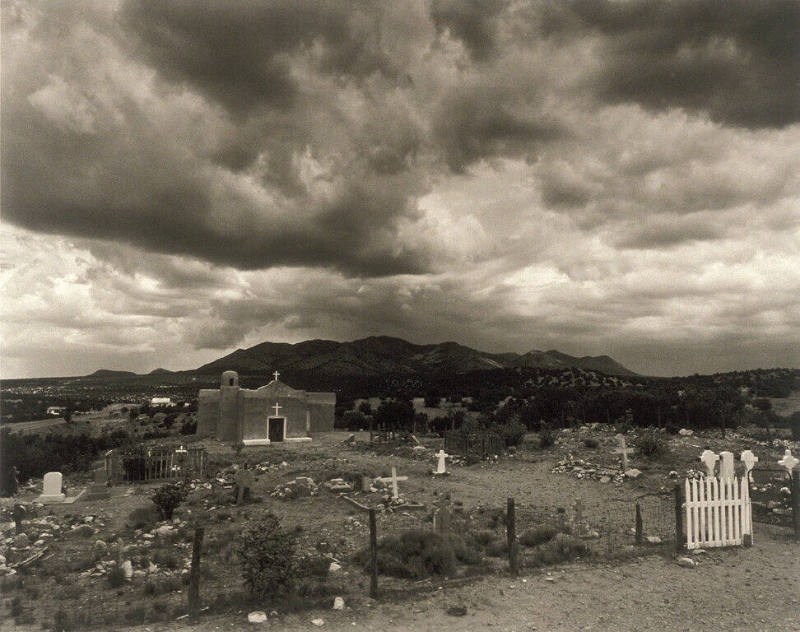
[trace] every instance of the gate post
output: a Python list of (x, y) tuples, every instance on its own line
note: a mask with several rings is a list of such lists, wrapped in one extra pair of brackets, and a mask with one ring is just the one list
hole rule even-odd
[(676, 484), (674, 488), (675, 504), (675, 514), (676, 536), (676, 551), (680, 552), (684, 549), (683, 534), (683, 521), (681, 491), (680, 485)]

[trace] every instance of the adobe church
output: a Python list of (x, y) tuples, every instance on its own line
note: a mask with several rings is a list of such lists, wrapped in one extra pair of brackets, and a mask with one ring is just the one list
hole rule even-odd
[(275, 442), (310, 441), (312, 433), (332, 431), (334, 423), (335, 393), (315, 393), (293, 389), (278, 380), (279, 374), (276, 370), (273, 381), (255, 390), (240, 388), (238, 374), (234, 371), (224, 371), (222, 375), (220, 389), (203, 389), (199, 390), (197, 435), (214, 437), (220, 441), (229, 442), (243, 441), (244, 445), (267, 445)]

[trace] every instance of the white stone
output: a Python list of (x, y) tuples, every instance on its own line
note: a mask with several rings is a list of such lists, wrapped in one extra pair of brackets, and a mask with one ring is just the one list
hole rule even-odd
[(320, 618), (318, 618), (311, 621), (313, 625), (320, 627), (324, 625), (324, 620)]
[(329, 567), (329, 572), (334, 573), (332, 572), (337, 572), (341, 570), (341, 565), (335, 562), (331, 562), (330, 566)]
[(653, 544), (658, 544), (662, 543), (661, 537), (657, 536), (647, 536), (647, 539), (648, 543)]
[(625, 471), (625, 476), (629, 478), (636, 478), (640, 476), (642, 472), (638, 469), (634, 468), (632, 468)]
[(106, 551), (108, 547), (106, 542), (102, 540), (97, 540), (94, 544), (92, 549), (96, 552), (104, 552)]
[(679, 435), (684, 436), (691, 436), (694, 434), (693, 430), (689, 429), (680, 429), (678, 433)]
[(253, 623), (263, 623), (267, 621), (267, 614), (262, 611), (253, 611), (248, 614), (248, 622)]
[(688, 568), (693, 568), (697, 565), (696, 561), (690, 558), (686, 557), (682, 557), (677, 559), (677, 565)]
[(131, 560), (127, 560), (122, 563), (121, 567), (125, 577), (128, 581), (132, 578), (133, 574), (133, 569)]
[(155, 529), (155, 533), (160, 536), (165, 536), (173, 532), (173, 527), (170, 525), (162, 525)]
[(717, 454), (710, 450), (704, 450), (700, 457), (700, 460), (703, 464), (706, 469), (706, 474), (709, 479), (714, 476), (716, 464), (720, 457)]
[(791, 475), (792, 470), (796, 465), (800, 464), (800, 459), (798, 459), (792, 455), (791, 450), (787, 448), (785, 451), (784, 456), (777, 463), (786, 469), (789, 473)]
[(333, 606), (333, 610), (344, 610), (345, 604), (343, 597), (337, 596), (334, 600)]
[(34, 500), (41, 503), (56, 503), (63, 502), (66, 496), (62, 491), (62, 487), (63, 477), (61, 472), (47, 472), (43, 478), (43, 490), (41, 495)]

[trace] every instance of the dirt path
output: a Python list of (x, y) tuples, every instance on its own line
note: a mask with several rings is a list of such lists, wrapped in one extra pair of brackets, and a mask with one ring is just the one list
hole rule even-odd
[[(549, 571), (556, 580), (548, 582), (546, 573), (525, 576), (516, 580), (506, 577), (484, 578), (470, 585), (440, 590), (400, 602), (359, 603), (344, 612), (316, 611), (282, 617), (259, 626), (246, 623), (246, 612), (236, 615), (210, 617), (195, 625), (178, 623), (132, 628), (137, 631), (218, 631), (248, 629), (274, 629), (289, 632), (307, 630), (412, 631), (416, 632), (489, 630), (508, 631), (661, 631), (736, 630), (780, 632), (800, 630), (800, 544), (789, 541), (784, 532), (764, 533), (752, 548), (709, 551), (694, 570), (680, 567), (668, 558), (652, 556), (621, 565), (568, 565)], [(466, 606), (467, 616), (457, 617), (446, 614), (451, 606)], [(310, 621), (321, 617), (325, 623), (317, 629)]]

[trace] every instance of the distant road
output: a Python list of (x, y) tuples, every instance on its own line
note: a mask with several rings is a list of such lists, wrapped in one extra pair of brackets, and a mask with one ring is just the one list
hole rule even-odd
[(9, 428), (10, 432), (14, 433), (19, 432), (27, 433), (30, 432), (40, 432), (65, 423), (64, 418), (48, 418), (44, 419), (25, 422), (21, 422), (10, 424), (4, 424), (2, 428)]

